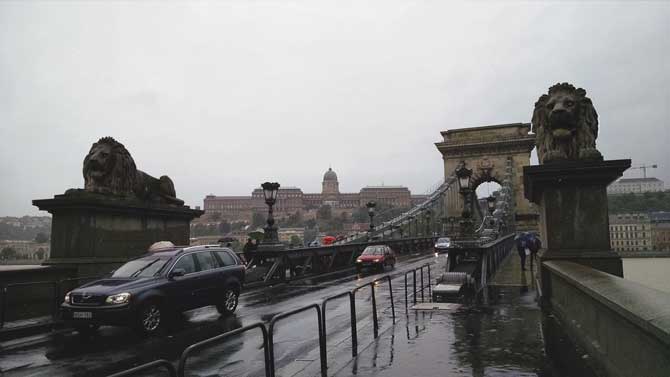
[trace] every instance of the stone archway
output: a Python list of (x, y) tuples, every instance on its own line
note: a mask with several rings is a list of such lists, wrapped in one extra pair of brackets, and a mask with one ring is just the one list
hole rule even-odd
[[(529, 134), (530, 128), (530, 123), (507, 124), (449, 130), (441, 132), (444, 140), (435, 144), (443, 157), (445, 178), (452, 175), (460, 163), (464, 162), (468, 168), (473, 170), (473, 188), (484, 182), (492, 181), (502, 184), (507, 174), (507, 170), (511, 169), (512, 184), (515, 203), (515, 218), (517, 229), (533, 229), (537, 227), (538, 216), (530, 202), (525, 199), (523, 185), (523, 166), (530, 165), (530, 154), (535, 146), (535, 135)], [(456, 216), (461, 213), (463, 204), (457, 189), (449, 191), (446, 198), (447, 202), (447, 212)]]

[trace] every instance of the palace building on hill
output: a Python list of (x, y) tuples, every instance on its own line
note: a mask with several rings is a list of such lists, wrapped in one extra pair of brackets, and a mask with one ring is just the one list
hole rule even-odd
[[(370, 186), (362, 188), (359, 193), (340, 193), (337, 174), (330, 168), (324, 174), (321, 193), (305, 193), (298, 187), (280, 187), (274, 209), (276, 217), (287, 216), (298, 211), (307, 212), (318, 208), (324, 205), (329, 205), (335, 214), (346, 212), (350, 214), (358, 208), (364, 207), (367, 202), (373, 201), (398, 208), (408, 208), (426, 199), (426, 195), (411, 195), (409, 188), (402, 186)], [(257, 188), (248, 196), (223, 196), (207, 195), (204, 200), (204, 209), (207, 214), (219, 213), (222, 219), (233, 220), (251, 220), (254, 212), (267, 213), (267, 207), (264, 201), (262, 188)]]

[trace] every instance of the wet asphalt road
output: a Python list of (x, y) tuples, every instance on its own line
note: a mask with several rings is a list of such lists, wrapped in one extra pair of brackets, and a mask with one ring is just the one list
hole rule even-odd
[[(139, 338), (129, 328), (103, 327), (95, 336), (83, 337), (71, 331), (66, 331), (44, 336), (33, 345), (5, 350), (0, 355), (0, 371), (6, 376), (104, 376), (161, 358), (176, 362), (184, 349), (194, 343), (257, 321), (267, 322), (276, 314), (321, 301), (323, 298), (352, 289), (380, 277), (381, 273), (356, 275), (350, 273), (332, 275), (326, 278), (306, 280), (242, 294), (235, 316), (221, 317), (213, 306), (186, 312), (177, 327), (165, 335), (146, 339)], [(264, 372), (260, 331), (253, 331), (194, 354), (187, 364), (187, 375), (200, 376), (226, 375), (237, 376), (263, 376)], [(281, 321), (275, 331), (275, 357), (278, 375), (293, 375), (312, 364), (318, 364), (317, 320), (314, 310)], [(340, 299), (328, 303), (327, 324), (329, 348), (349, 347), (349, 310), (348, 299)], [(399, 261), (394, 271), (385, 271), (393, 277), (396, 311), (404, 310), (403, 298), (404, 290), (403, 280), (404, 272), (427, 262), (434, 264), (438, 260), (431, 254), (424, 256), (416, 255), (405, 261)], [(357, 294), (357, 320), (360, 334), (366, 334), (372, 326), (372, 315), (369, 288)], [(381, 321), (389, 320), (383, 313), (391, 310), (387, 283), (377, 286), (377, 303)], [(434, 265), (433, 278), (438, 274)]]

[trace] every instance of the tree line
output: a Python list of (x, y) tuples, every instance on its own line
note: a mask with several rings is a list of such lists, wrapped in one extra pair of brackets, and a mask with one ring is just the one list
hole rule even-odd
[(608, 206), (610, 214), (632, 213), (639, 212), (670, 211), (670, 191), (666, 191), (664, 192), (650, 192), (639, 194), (633, 194), (633, 193), (617, 195), (608, 195)]

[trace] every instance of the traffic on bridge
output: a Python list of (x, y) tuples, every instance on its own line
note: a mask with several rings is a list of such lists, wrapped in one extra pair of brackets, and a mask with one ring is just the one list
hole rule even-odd
[(34, 377), (225, 376), (244, 377), (510, 377), (669, 377), (670, 371), (670, 207), (663, 181), (646, 173), (668, 176), (667, 132), (669, 3), (563, 4), (415, 2), (229, 1), (223, 2), (0, 2), (0, 123), (2, 127), (0, 218), (0, 375)]

